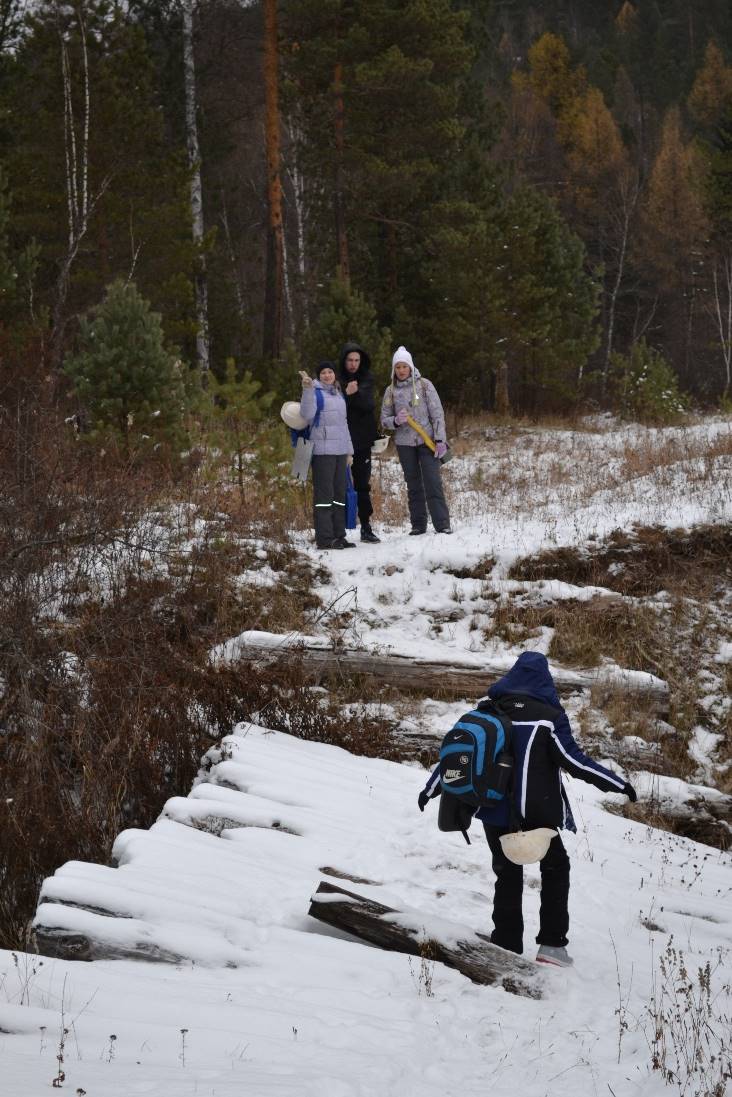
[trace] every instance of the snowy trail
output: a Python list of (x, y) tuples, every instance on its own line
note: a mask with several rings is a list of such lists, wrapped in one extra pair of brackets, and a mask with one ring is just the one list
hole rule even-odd
[[(210, 753), (211, 769), (189, 794), (171, 798), (150, 831), (126, 831), (114, 843), (115, 868), (69, 862), (45, 883), (37, 921), (47, 927), (88, 935), (98, 949), (122, 957), (86, 963), (0, 952), (0, 1091), (3, 1097), (39, 1097), (54, 1090), (61, 1034), (66, 1027), (60, 1092), (91, 1097), (426, 1097), (489, 1092), (498, 1097), (608, 1097), (655, 1097), (679, 1091), (651, 1070), (649, 999), (669, 983), (660, 970), (661, 957), (678, 976), (673, 950), (680, 950), (694, 986), (698, 969), (710, 964), (712, 1030), (729, 1036), (732, 972), (732, 856), (610, 814), (603, 805), (619, 801), (576, 781), (568, 784), (580, 832), (565, 837), (572, 864), (570, 949), (577, 966), (569, 971), (536, 969), (546, 995), (540, 1002), (473, 985), (456, 971), (367, 946), (308, 918), (310, 896), (327, 877), (391, 906), (419, 911), (427, 931), (450, 924), (489, 932), (493, 883), (487, 847), (475, 825), (472, 845), (438, 831), (434, 804), (421, 816), (415, 799), (426, 775), (420, 767), (364, 758), (250, 725), (239, 727)], [(642, 523), (677, 525), (732, 519), (732, 465), (728, 456), (675, 460), (677, 439), (713, 443), (731, 427), (722, 421), (680, 432), (653, 433), (669, 445), (669, 461), (660, 472), (632, 474), (632, 453), (645, 443), (637, 428), (602, 432), (554, 432), (556, 447), (547, 450), (548, 432), (527, 431), (518, 455), (513, 437), (474, 457), (455, 458), (447, 470), (456, 533), (408, 538), (406, 528), (387, 530), (381, 544), (318, 557), (330, 575), (320, 594), (353, 611), (344, 639), (420, 655), (474, 659), (486, 653), (511, 662), (523, 647), (484, 637), (479, 626), (494, 597), (517, 586), (504, 577), (516, 556)], [(414, 734), (436, 738), (464, 708), (464, 703), (424, 702)], [(538, 922), (538, 869), (525, 869), (525, 955), (532, 958)], [(563, 486), (559, 472), (593, 462), (594, 488)], [(488, 582), (457, 576), (490, 554), (499, 562)], [(656, 783), (671, 800), (689, 791), (682, 783), (637, 773), (637, 785)], [(489, 512), (473, 484), (488, 474), (497, 478)], [(588, 597), (588, 589), (550, 583), (552, 598)], [(384, 467), (385, 492), (403, 493), (397, 468)], [(145, 951), (169, 961), (155, 964), (123, 957)], [(546, 652), (549, 632), (530, 644)]]

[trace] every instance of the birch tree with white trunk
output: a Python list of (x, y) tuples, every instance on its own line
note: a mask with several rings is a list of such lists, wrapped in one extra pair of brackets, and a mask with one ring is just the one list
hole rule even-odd
[(67, 319), (66, 308), (71, 272), (82, 242), (87, 233), (92, 212), (111, 182), (111, 176), (105, 177), (92, 195), (89, 188), (89, 155), (92, 100), (87, 35), (84, 2), (74, 4), (73, 12), (78, 29), (81, 52), (81, 77), (82, 99), (80, 114), (74, 98), (74, 83), (70, 50), (71, 29), (63, 21), (61, 4), (56, 6), (62, 76), (64, 116), (64, 144), (67, 220), (67, 245), (58, 274), (52, 314), (51, 347), (51, 360), (54, 367), (60, 366), (63, 349), (63, 337)]
[(197, 365), (204, 379), (209, 368), (208, 286), (205, 253), (202, 181), (201, 176), (201, 159), (197, 119), (196, 73), (193, 31), (195, 0), (182, 0), (186, 136), (187, 150), (190, 173), (190, 198), (192, 234), (197, 253), (194, 284), (197, 325), (196, 344)]
[(725, 382), (722, 394), (723, 402), (728, 398), (732, 381), (732, 252), (714, 260), (712, 272), (712, 301), (708, 307), (715, 324), (723, 361)]

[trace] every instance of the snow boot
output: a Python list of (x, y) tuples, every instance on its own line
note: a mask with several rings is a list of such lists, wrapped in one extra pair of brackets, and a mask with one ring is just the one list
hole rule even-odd
[(380, 543), (380, 539), (374, 532), (370, 524), (364, 523), (361, 527), (361, 531), (360, 538), (362, 542), (371, 543)]
[(571, 967), (574, 963), (573, 958), (569, 956), (565, 947), (545, 945), (541, 945), (537, 953), (536, 958), (537, 962), (562, 967)]

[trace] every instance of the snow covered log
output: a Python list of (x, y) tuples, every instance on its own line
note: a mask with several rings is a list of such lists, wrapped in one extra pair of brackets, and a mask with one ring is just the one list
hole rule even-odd
[(462, 927), (452, 927), (465, 936), (449, 943), (435, 939), (429, 935), (419, 915), (414, 912), (403, 913), (322, 880), (311, 900), (309, 914), (320, 921), (349, 933), (380, 948), (416, 956), (428, 962), (437, 961), (457, 970), (477, 984), (500, 986), (511, 993), (534, 998), (542, 998), (542, 986), (538, 969), (533, 963), (497, 947), (485, 936)]
[(692, 797), (676, 802), (651, 796), (647, 800), (639, 797), (638, 812), (628, 811), (630, 818), (638, 817), (652, 825), (660, 823), (673, 830), (673, 832), (705, 845), (725, 851), (732, 847), (732, 796), (720, 794), (717, 798), (703, 797)]
[[(491, 682), (505, 674), (514, 660), (478, 659), (472, 663), (458, 657), (445, 661), (401, 654), (389, 650), (333, 648), (328, 637), (312, 637), (296, 633), (286, 635), (255, 631), (248, 631), (213, 650), (212, 661), (269, 662), (296, 654), (316, 680), (333, 673), (345, 675), (365, 674), (396, 685), (427, 693), (470, 698), (483, 695)], [(610, 692), (620, 689), (645, 697), (658, 714), (668, 714), (669, 692), (667, 683), (652, 674), (609, 666), (572, 671), (552, 664), (551, 670), (559, 692), (565, 694), (591, 689)]]

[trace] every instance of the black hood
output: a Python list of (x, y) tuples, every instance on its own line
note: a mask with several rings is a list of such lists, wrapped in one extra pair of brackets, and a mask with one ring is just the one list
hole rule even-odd
[[(339, 359), (339, 373), (342, 381), (344, 378), (363, 377), (370, 373), (370, 357), (366, 350), (360, 345), (354, 342), (349, 342), (344, 345), (340, 352)], [(358, 372), (354, 375), (347, 373), (345, 366), (345, 362), (347, 355), (352, 352), (358, 352), (361, 356), (360, 366)]]

